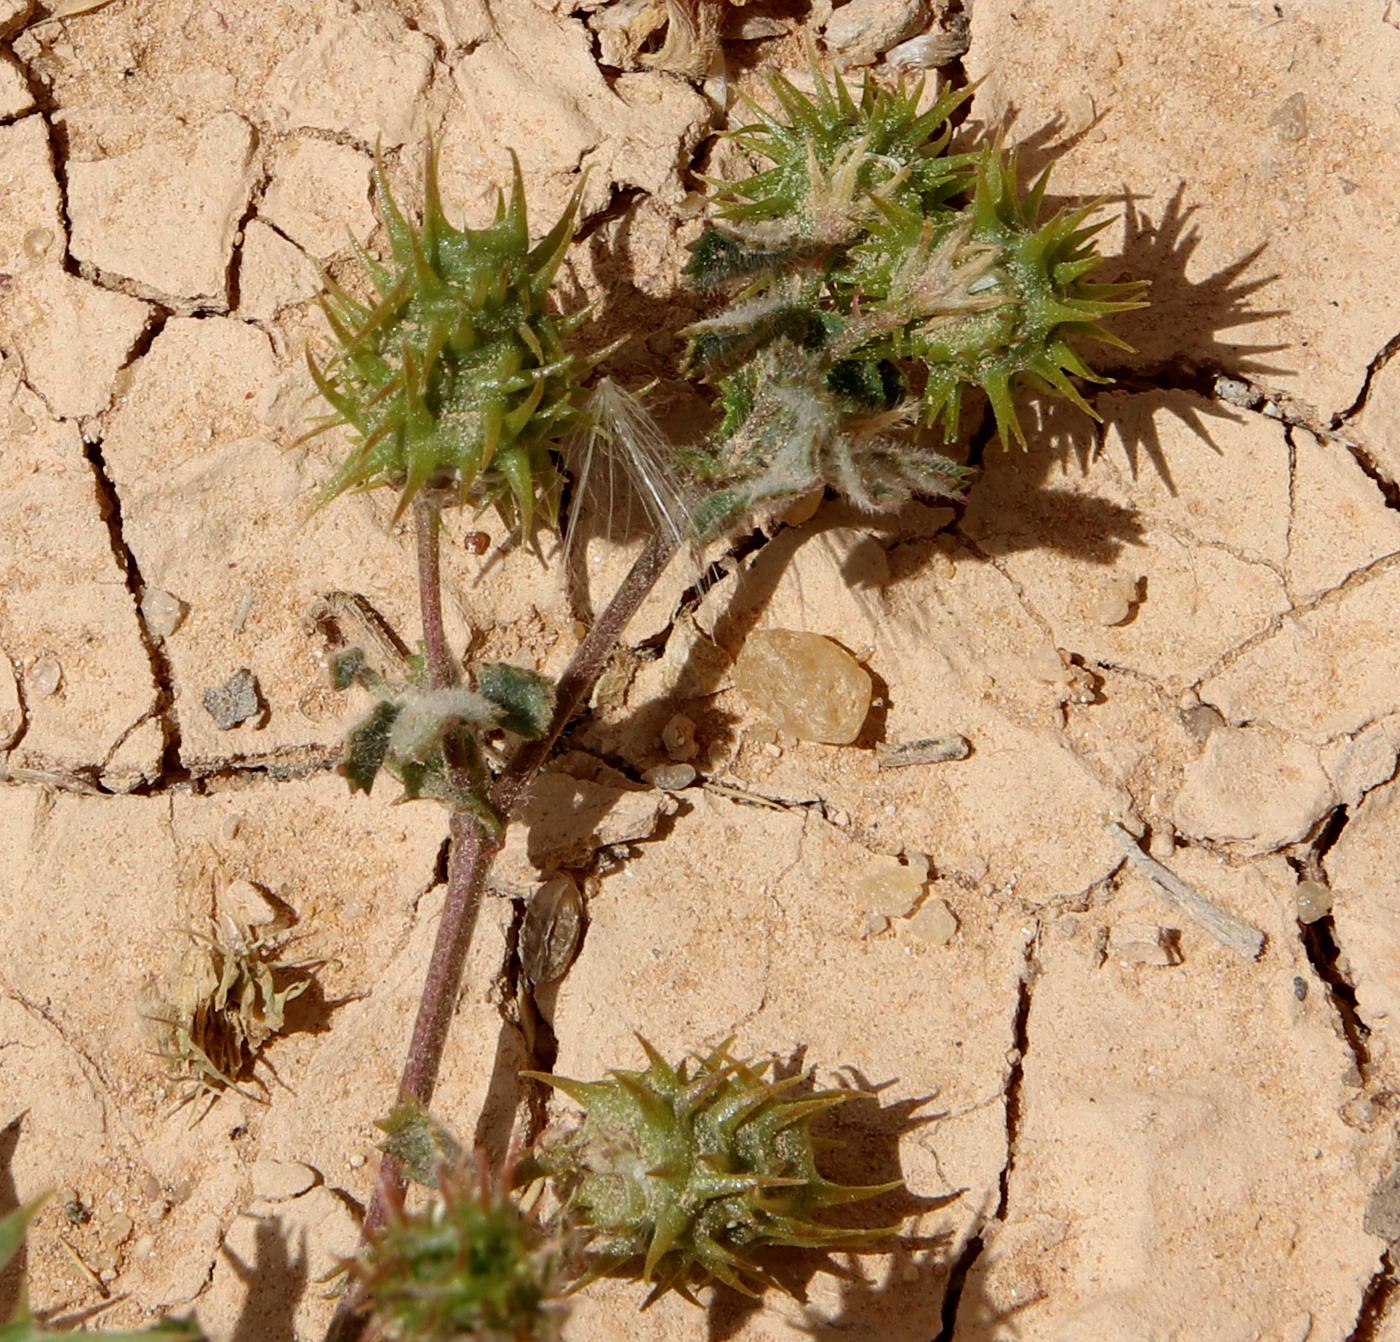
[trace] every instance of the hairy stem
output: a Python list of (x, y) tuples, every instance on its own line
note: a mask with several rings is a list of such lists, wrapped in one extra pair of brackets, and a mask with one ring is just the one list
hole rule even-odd
[(503, 817), (509, 815), (594, 686), (619, 643), (627, 625), (655, 585), (679, 547), (679, 542), (670, 534), (654, 533), (603, 612), (598, 616), (557, 682), (555, 711), (548, 732), (538, 740), (523, 743), (497, 781), (492, 802)]
[(419, 588), (420, 613), (423, 631), (426, 667), (432, 689), (446, 688), (456, 683), (459, 672), (445, 633), (441, 592), (440, 561), (441, 508), (424, 490), (414, 500), (415, 538)]
[[(486, 833), (473, 814), (457, 807), (450, 815), (451, 842), (447, 893), (399, 1088), (398, 1103), (414, 1102), (426, 1108), (433, 1093), (487, 874), (501, 847), (501, 839)], [(496, 783), (491, 802), (505, 818), (522, 796), (598, 679), (631, 620), (679, 548), (674, 537), (654, 535), (573, 656), (557, 684), (555, 712), (549, 730), (540, 740), (523, 744)], [(439, 562), (440, 515), (437, 505), (419, 498), (415, 506), (420, 593), (428, 674), (434, 689), (454, 683), (457, 673), (443, 630)], [(366, 1237), (382, 1225), (391, 1206), (401, 1204), (406, 1181), (399, 1161), (386, 1154), (382, 1159), (375, 1189), (362, 1229)], [(357, 1342), (366, 1328), (362, 1292), (352, 1286), (337, 1307), (325, 1342)]]
[[(449, 820), (450, 850), (447, 890), (396, 1101), (428, 1107), (435, 1089), (447, 1035), (478, 914), (484, 879), (501, 841), (486, 833), (474, 813), (456, 806)], [(426, 669), (430, 686), (438, 690), (456, 683), (460, 672), (445, 635), (440, 578), (440, 505), (420, 493), (414, 505), (416, 550)], [(361, 1231), (366, 1238), (383, 1225), (391, 1207), (402, 1204), (406, 1182), (400, 1162), (388, 1153), (382, 1158), (374, 1191)], [(362, 1291), (353, 1284), (342, 1298), (331, 1321), (326, 1342), (356, 1342), (366, 1328)], [(444, 745), (453, 788), (466, 787), (472, 772), (449, 742)]]

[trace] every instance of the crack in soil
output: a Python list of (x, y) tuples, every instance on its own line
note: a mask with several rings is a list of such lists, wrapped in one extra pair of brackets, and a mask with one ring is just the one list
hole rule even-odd
[(164, 738), (157, 786), (166, 786), (189, 776), (181, 761), (181, 733), (175, 702), (173, 671), (161, 641), (152, 634), (141, 608), (145, 585), (134, 553), (124, 536), (120, 495), (107, 469), (100, 438), (84, 437), (85, 455), (92, 470), (100, 517), (107, 527), (112, 552), (132, 600), (139, 634), (149, 660), (156, 702), (149, 713), (160, 721)]
[(1010, 1180), (1015, 1164), (1022, 1115), (1021, 1096), (1025, 1059), (1029, 1049), (1029, 1025), (1034, 983), (1042, 970), (1036, 953), (1042, 926), (1038, 919), (1033, 922), (1024, 947), (1024, 963), (1018, 983), (1016, 1009), (1013, 1019), (1012, 1063), (1004, 1086), (1007, 1143), (1005, 1160), (1000, 1174), (996, 1209), (965, 1242), (950, 1268), (940, 1315), (940, 1329), (931, 1342), (952, 1342), (956, 1332), (959, 1312), (969, 1274), (986, 1246), (985, 1227), (992, 1221), (1005, 1222), (1009, 1203)]
[(251, 121), (246, 121), (252, 133), (250, 156), (255, 156), (259, 164), (258, 174), (252, 184), (245, 207), (238, 221), (234, 235), (235, 243), (230, 250), (225, 272), (225, 288), (227, 295), (227, 313), (235, 313), (239, 307), (241, 298), (240, 290), (243, 244), (248, 226), (257, 217), (264, 196), (271, 180), (271, 174), (263, 148), (263, 129)]
[(1222, 653), (1188, 688), (1198, 693), (1204, 683), (1222, 674), (1244, 655), (1279, 632), (1285, 620), (1309, 615), (1340, 598), (1352, 590), (1400, 565), (1400, 551), (1380, 557), (1356, 569), (1340, 583), (1306, 602), (1293, 605), (1288, 609), (1271, 616), (1263, 626), (1247, 636), (1238, 644)]
[(1392, 1247), (1382, 1251), (1379, 1267), (1366, 1286), (1358, 1311), (1356, 1326), (1344, 1342), (1376, 1342), (1379, 1336), (1378, 1329), (1391, 1315), (1390, 1306), (1397, 1293), (1400, 1281), (1397, 1277)]
[[(1309, 924), (1299, 923), (1300, 942), (1314, 973), (1325, 988), (1336, 1017), (1338, 1027), (1351, 1052), (1359, 1086), (1366, 1084), (1371, 1059), (1369, 1045), (1370, 1027), (1360, 1014), (1355, 988), (1341, 970), (1342, 951), (1334, 918), (1330, 914)], [(1291, 861), (1301, 878), (1327, 883), (1323, 859), (1339, 839), (1350, 818), (1349, 807), (1342, 805), (1335, 808), (1323, 823), (1305, 859)]]
[(1366, 407), (1375, 378), (1400, 350), (1400, 333), (1396, 333), (1368, 363), (1360, 392), (1350, 407), (1333, 417), (1331, 427), (1335, 429), (1358, 416)]

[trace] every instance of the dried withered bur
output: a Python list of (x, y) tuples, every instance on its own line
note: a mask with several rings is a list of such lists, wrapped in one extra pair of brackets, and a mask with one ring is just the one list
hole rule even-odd
[[(158, 1027), (159, 1055), (167, 1060), (171, 1076), (182, 1088), (175, 1108), (228, 1089), (252, 1099), (262, 1098), (242, 1087), (267, 1042), (286, 1028), (286, 1006), (313, 986), (310, 972), (322, 961), (284, 959), (288, 937), (281, 919), (256, 926), (226, 910), (211, 914), (204, 929), (183, 929), (188, 944), (164, 983), (159, 1007), (149, 1015)], [(213, 885), (206, 867), (200, 874)]]

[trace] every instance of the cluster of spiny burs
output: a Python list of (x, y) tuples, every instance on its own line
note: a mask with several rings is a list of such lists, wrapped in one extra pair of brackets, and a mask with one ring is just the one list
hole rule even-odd
[(989, 401), (1002, 441), (1026, 442), (1014, 405), (1020, 387), (1063, 397), (1093, 415), (1075, 380), (1103, 382), (1072, 346), (1076, 336), (1124, 347), (1099, 321), (1110, 314), (1142, 305), (1142, 284), (1095, 284), (1089, 278), (1100, 262), (1091, 241), (1106, 221), (1092, 222), (1093, 204), (1042, 217), (1048, 170), (1024, 193), (1018, 186), (1016, 155), (997, 144), (969, 153), (950, 154), (951, 115), (971, 90), (949, 90), (921, 111), (922, 86), (887, 88), (868, 78), (857, 100), (839, 75), (830, 83), (814, 66), (811, 97), (779, 75), (768, 80), (780, 112), (752, 105), (758, 121), (733, 133), (741, 148), (767, 164), (742, 180), (712, 182), (711, 224), (694, 245), (687, 275), (693, 287), (729, 296), (729, 307), (690, 328), (689, 367), (719, 390), (724, 414), (719, 430), (693, 459), (714, 488), (699, 524), (712, 528), (749, 509), (828, 485), (867, 510), (895, 508), (913, 494), (956, 494), (967, 472), (923, 443), (921, 433), (940, 425), (946, 442), (960, 434), (964, 390), (978, 387)]
[[(478, 1180), (465, 1180), (462, 1150), (449, 1131), (419, 1108), (400, 1106), (381, 1125), (389, 1136), (381, 1148), (398, 1159), (411, 1179), (431, 1190), (425, 1204), (411, 1214), (397, 1207), (351, 1265), (380, 1335), (397, 1342), (442, 1342), (467, 1337), (488, 1342), (555, 1337), (564, 1297), (602, 1275), (636, 1275), (653, 1286), (653, 1298), (672, 1289), (694, 1302), (693, 1287), (717, 1281), (750, 1296), (778, 1284), (763, 1257), (774, 1248), (855, 1249), (895, 1234), (899, 1227), (849, 1228), (819, 1222), (823, 1210), (873, 1198), (902, 1185), (846, 1186), (826, 1179), (817, 1168), (812, 1120), (859, 1093), (846, 1090), (811, 1091), (806, 1073), (769, 1080), (770, 1062), (756, 1065), (730, 1056), (731, 1041), (673, 1067), (643, 1040), (645, 1070), (614, 1070), (594, 1082), (523, 1072), (563, 1092), (586, 1112), (580, 1123), (547, 1136), (494, 1180), (482, 1165)], [(522, 1211), (506, 1190), (531, 1185), (543, 1177), (551, 1183), (557, 1208), (547, 1221)]]

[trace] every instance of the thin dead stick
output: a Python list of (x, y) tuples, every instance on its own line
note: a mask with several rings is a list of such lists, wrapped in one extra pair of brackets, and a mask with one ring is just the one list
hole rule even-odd
[(1143, 852), (1134, 838), (1119, 823), (1110, 821), (1105, 828), (1124, 854), (1146, 878), (1159, 895), (1186, 914), (1219, 942), (1248, 959), (1256, 959), (1261, 952), (1266, 939), (1263, 933), (1228, 914), (1187, 885), (1165, 866)]
[[(459, 807), (452, 812), (448, 888), (399, 1089), (399, 1101), (428, 1106), (435, 1086), (488, 871), (502, 845), (500, 839), (486, 834), (475, 816)], [(626, 627), (679, 548), (673, 537), (654, 535), (573, 656), (556, 686), (556, 706), (549, 730), (539, 741), (525, 743), (510, 761), (493, 790), (492, 799), (499, 814), (506, 818), (529, 786), (610, 659)], [(458, 673), (444, 632), (439, 569), (440, 515), (437, 506), (421, 500), (414, 506), (425, 655), (431, 685), (436, 689), (455, 683)], [(384, 1154), (361, 1234), (368, 1236), (383, 1224), (390, 1207), (401, 1203), (407, 1183), (399, 1161)], [(326, 1335), (326, 1342), (357, 1342), (367, 1328), (363, 1292), (353, 1283), (339, 1302)]]

